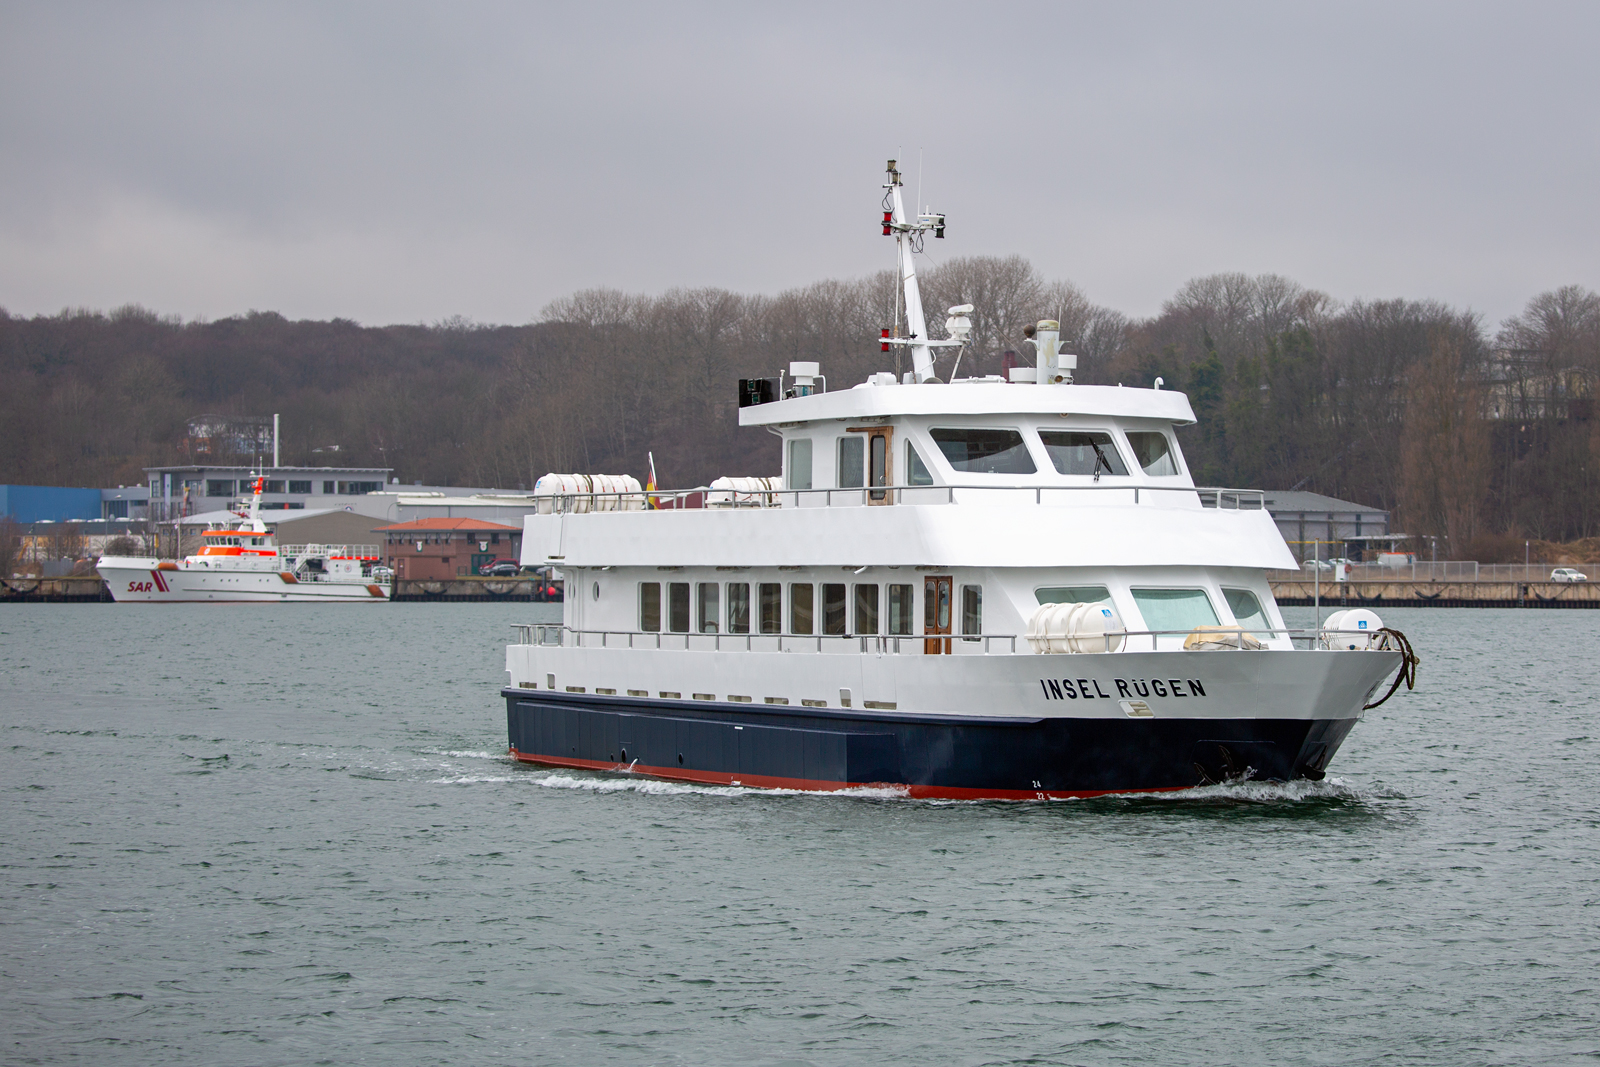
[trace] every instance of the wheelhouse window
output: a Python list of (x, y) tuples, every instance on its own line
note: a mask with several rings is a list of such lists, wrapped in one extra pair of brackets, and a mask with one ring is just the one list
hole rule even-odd
[(1180, 473), (1167, 436), (1162, 432), (1143, 431), (1126, 433), (1137, 463), (1143, 471), (1150, 476), (1174, 476)]
[(967, 428), (935, 428), (930, 431), (930, 435), (951, 467), (958, 472), (986, 474), (1033, 474), (1036, 470), (1034, 462), (1025, 445), (1020, 431), (1006, 429)]
[(1155, 631), (1186, 631), (1202, 625), (1219, 625), (1218, 617), (1207, 593), (1202, 589), (1136, 589), (1131, 591), (1135, 603), (1143, 617), (1147, 629)]
[(639, 585), (640, 622), (639, 627), (642, 632), (659, 632), (661, 628), (661, 592), (660, 583), (646, 582)]
[(781, 583), (760, 583), (759, 591), (760, 632), (764, 634), (778, 634), (782, 632), (781, 591)]
[(831, 635), (842, 635), (847, 633), (847, 586), (842, 583), (828, 583), (822, 585), (823, 633)]
[(856, 584), (854, 588), (854, 602), (855, 630), (856, 634), (874, 635), (878, 634), (879, 610), (879, 587), (875, 584)]
[(1041, 431), (1039, 436), (1057, 472), (1064, 475), (1100, 475), (1127, 476), (1128, 470), (1109, 433), (1100, 431)]
[(791, 620), (790, 633), (800, 635), (809, 635), (813, 633), (814, 611), (813, 597), (814, 593), (813, 585), (809, 583), (795, 583), (790, 585)]
[(1111, 598), (1108, 588), (1104, 586), (1079, 586), (1075, 587), (1045, 587), (1034, 590), (1039, 605), (1065, 603), (1096, 603), (1104, 601), (1109, 602)]
[(906, 485), (911, 486), (928, 486), (933, 484), (932, 475), (912, 442), (907, 439), (906, 446)]
[(788, 441), (788, 488), (792, 490), (810, 490), (813, 485), (812, 441), (808, 438)]
[(914, 586), (909, 584), (890, 584), (888, 588), (887, 602), (888, 612), (888, 633), (894, 636), (913, 634), (914, 610)]
[(719, 585), (715, 583), (697, 583), (697, 601), (698, 613), (696, 630), (702, 633), (717, 633), (719, 626)]
[(1243, 627), (1269, 628), (1270, 624), (1256, 595), (1248, 590), (1224, 588), (1223, 595), (1236, 622)]
[(668, 627), (671, 632), (688, 633), (690, 628), (690, 585), (686, 582), (669, 583)]
[(865, 486), (864, 473), (864, 442), (859, 434), (848, 434), (837, 441), (838, 457), (837, 486), (841, 488), (857, 488)]
[(982, 587), (974, 585), (963, 585), (962, 590), (961, 615), (963, 635), (974, 638), (982, 633)]
[(748, 634), (750, 630), (750, 585), (746, 583), (728, 583), (727, 588), (727, 625), (729, 634)]

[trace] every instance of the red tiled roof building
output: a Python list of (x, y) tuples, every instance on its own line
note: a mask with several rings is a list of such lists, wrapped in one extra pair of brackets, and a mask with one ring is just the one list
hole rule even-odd
[(376, 528), (384, 537), (382, 551), (385, 563), (394, 568), (396, 579), (445, 580), (476, 574), (481, 566), (502, 559), (520, 561), (521, 528), (471, 518), (428, 518)]

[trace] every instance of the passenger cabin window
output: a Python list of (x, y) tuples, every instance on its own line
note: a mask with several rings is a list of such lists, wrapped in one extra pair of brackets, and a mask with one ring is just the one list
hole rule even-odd
[(859, 634), (874, 635), (878, 633), (879, 597), (879, 587), (875, 584), (859, 584), (854, 587), (855, 632)]
[(759, 591), (760, 632), (764, 634), (778, 634), (782, 632), (781, 583), (760, 583)]
[(864, 443), (859, 434), (850, 434), (839, 439), (837, 444), (838, 452), (837, 486), (841, 488), (859, 488), (864, 486)]
[(962, 587), (962, 635), (974, 639), (982, 633), (982, 586), (966, 585)]
[(639, 627), (642, 632), (659, 632), (661, 628), (661, 591), (659, 583), (649, 582), (640, 584), (640, 622)]
[(719, 585), (715, 583), (698, 583), (697, 596), (698, 606), (697, 631), (703, 633), (717, 633), (719, 625)]
[(843, 635), (847, 633), (847, 586), (841, 583), (822, 584), (823, 633), (831, 635)]
[(689, 583), (669, 583), (668, 627), (671, 632), (682, 633), (690, 632), (690, 588)]
[(813, 485), (812, 441), (808, 439), (796, 439), (788, 442), (788, 488), (792, 490), (810, 490)]
[(958, 472), (989, 474), (1035, 474), (1036, 468), (1019, 431), (1006, 429), (952, 428), (934, 428), (929, 433), (951, 467)]
[(1248, 590), (1224, 588), (1223, 593), (1236, 622), (1245, 627), (1269, 628), (1269, 624), (1258, 598)]
[(1095, 603), (1112, 600), (1106, 586), (1083, 586), (1081, 587), (1045, 587), (1034, 590), (1039, 605), (1063, 603)]
[(790, 633), (800, 635), (809, 635), (813, 633), (814, 606), (813, 601), (813, 585), (809, 583), (796, 583), (790, 585), (791, 619)]
[(911, 486), (928, 486), (933, 484), (933, 479), (930, 472), (912, 442), (908, 440), (906, 444), (906, 485)]
[(1099, 475), (1127, 476), (1128, 470), (1109, 433), (1098, 431), (1040, 431), (1040, 438), (1057, 472), (1064, 475)]
[(907, 584), (890, 584), (888, 588), (888, 633), (893, 636), (908, 635), (913, 634), (914, 608), (914, 586)]
[(727, 625), (729, 634), (750, 634), (750, 585), (746, 583), (729, 583), (727, 587)]
[(1180, 473), (1167, 436), (1159, 432), (1128, 432), (1127, 437), (1137, 462), (1146, 474), (1152, 476), (1174, 476)]
[(1131, 590), (1134, 601), (1143, 617), (1147, 629), (1155, 631), (1188, 631), (1203, 625), (1216, 625), (1220, 622), (1211, 602), (1204, 589), (1136, 589)]

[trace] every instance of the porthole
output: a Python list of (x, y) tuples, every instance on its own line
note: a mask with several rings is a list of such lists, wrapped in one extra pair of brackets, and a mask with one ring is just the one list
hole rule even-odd
[(600, 597), (600, 586), (597, 581), (592, 584), (592, 593), (593, 599), (597, 601)]

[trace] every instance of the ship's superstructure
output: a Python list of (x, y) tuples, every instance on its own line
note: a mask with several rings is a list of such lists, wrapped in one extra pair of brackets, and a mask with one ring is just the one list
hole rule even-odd
[(1072, 385), (1076, 357), (1059, 351), (1057, 323), (1042, 320), (1032, 332), (1036, 363), (1009, 378), (938, 380), (933, 351), (962, 343), (973, 307), (951, 308), (947, 341), (928, 339), (911, 259), (917, 238), (945, 227), (941, 215), (906, 216), (891, 162), (883, 229), (899, 243), (906, 323), (879, 340), (911, 350), (913, 367), (903, 381), (883, 372), (852, 388), (818, 392), (816, 364), (792, 364), (789, 383), (741, 382), (740, 425), (764, 427), (782, 437), (782, 480), (731, 479), (692, 493), (567, 493), (524, 521), (523, 564), (559, 566), (568, 589), (562, 625), (526, 625), (507, 653), (509, 746), (519, 760), (709, 782), (815, 789), (887, 784), (916, 796), (1041, 798), (1184, 787), (1246, 773), (1273, 778), (1318, 777), (1382, 683), (1411, 662), (1401, 638), (1367, 612), (1341, 620), (1339, 632), (1295, 634), (1284, 626), (1265, 572), (1296, 565), (1256, 491), (1196, 488), (1173, 430), (1195, 419), (1185, 396), (1165, 389)]
[(179, 561), (139, 557), (102, 557), (97, 568), (115, 600), (142, 602), (381, 602), (389, 598), (390, 579), (372, 577), (379, 558), (377, 545), (276, 545), (273, 533), (259, 516), (264, 479), (257, 477), (247, 511), (203, 531), (200, 551)]

